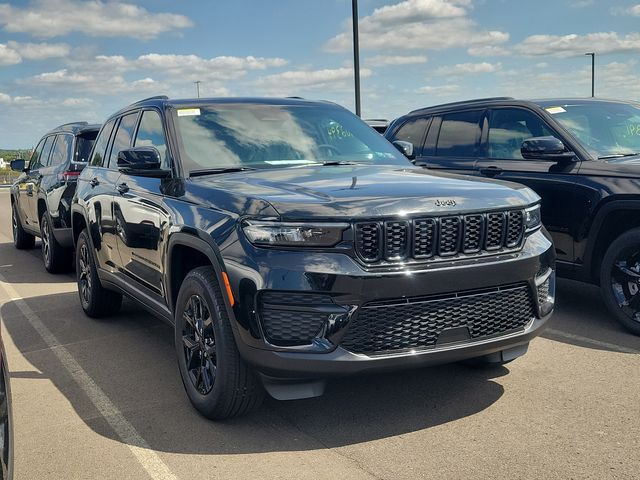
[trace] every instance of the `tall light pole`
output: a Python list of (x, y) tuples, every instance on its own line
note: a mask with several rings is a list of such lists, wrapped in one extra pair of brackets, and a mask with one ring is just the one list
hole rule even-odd
[(595, 89), (595, 52), (589, 52), (584, 54), (587, 56), (591, 56), (591, 64), (592, 68), (591, 75), (591, 97), (594, 97)]
[(358, 16), (358, 7), (357, 0), (352, 0), (352, 13), (353, 35), (354, 61), (355, 98), (355, 103), (356, 115), (361, 116), (360, 84), (360, 71), (359, 48)]
[(197, 98), (200, 98), (200, 87), (201, 81), (194, 81), (196, 82), (192, 82), (196, 85)]

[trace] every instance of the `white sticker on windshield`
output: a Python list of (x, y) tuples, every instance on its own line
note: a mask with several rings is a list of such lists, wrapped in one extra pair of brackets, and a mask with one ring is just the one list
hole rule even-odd
[(189, 109), (178, 109), (176, 114), (180, 117), (185, 116), (196, 116), (201, 114), (199, 113), (201, 113), (199, 108), (191, 108)]
[(554, 106), (552, 107), (548, 107), (544, 109), (548, 112), (548, 113), (552, 115), (554, 114), (563, 113), (567, 111), (563, 108), (559, 106)]

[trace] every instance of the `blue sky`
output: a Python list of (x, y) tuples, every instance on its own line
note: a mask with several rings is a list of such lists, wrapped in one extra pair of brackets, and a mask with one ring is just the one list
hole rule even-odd
[[(0, 4), (0, 148), (28, 148), (46, 131), (60, 123), (78, 120), (99, 122), (114, 111), (134, 100), (157, 94), (179, 97), (196, 96), (193, 81), (200, 79), (202, 96), (274, 96), (291, 95), (333, 100), (353, 110), (353, 80), (349, 0), (293, 0), (123, 1), (35, 0), (5, 3)], [(617, 0), (360, 0), (363, 116), (391, 118), (415, 108), (455, 100), (498, 95), (511, 95), (524, 98), (559, 96), (586, 96), (590, 94), (590, 63), (584, 52), (597, 52), (597, 96), (638, 99), (640, 92), (638, 55), (640, 51), (640, 2)]]

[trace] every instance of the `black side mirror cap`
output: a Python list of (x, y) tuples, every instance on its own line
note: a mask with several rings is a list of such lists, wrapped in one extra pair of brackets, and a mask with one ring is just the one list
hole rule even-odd
[(415, 156), (414, 147), (412, 143), (399, 140), (397, 140), (392, 143), (398, 150), (410, 160), (414, 160)]
[(161, 159), (159, 151), (154, 147), (147, 146), (143, 147), (137, 147), (118, 151), (117, 162), (118, 169), (122, 171), (144, 171), (159, 170), (161, 165)]
[(551, 136), (545, 136), (541, 137), (533, 137), (526, 140), (522, 143), (521, 150), (522, 157), (525, 159), (538, 160), (544, 160), (558, 162), (571, 162), (576, 158), (576, 154), (572, 151), (568, 151), (563, 142), (555, 137)]
[(26, 162), (24, 159), (18, 158), (16, 159), (15, 159), (10, 162), (10, 166), (11, 170), (19, 172), (24, 172), (26, 169)]

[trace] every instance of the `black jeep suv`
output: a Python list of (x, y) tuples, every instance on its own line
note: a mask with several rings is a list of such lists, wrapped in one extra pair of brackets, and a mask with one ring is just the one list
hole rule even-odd
[(540, 333), (554, 306), (554, 253), (552, 243), (540, 223), (539, 196), (524, 186), (446, 174), (434, 174), (411, 164), (386, 140), (354, 115), (334, 104), (293, 99), (226, 99), (172, 100), (156, 97), (132, 105), (111, 116), (100, 130), (89, 164), (81, 174), (72, 209), (79, 293), (83, 310), (91, 317), (116, 312), (124, 294), (137, 300), (152, 312), (174, 325), (179, 370), (189, 399), (206, 417), (218, 419), (242, 414), (260, 403), (264, 387), (278, 399), (303, 398), (322, 394), (325, 377), (470, 359), (503, 363), (523, 354), (530, 340)]
[(15, 247), (19, 249), (34, 248), (36, 235), (42, 239), (42, 252), (45, 268), (52, 273), (68, 270), (73, 266), (73, 242), (71, 234), (71, 204), (75, 191), (77, 177), (85, 165), (100, 127), (99, 125), (90, 125), (85, 122), (77, 122), (59, 126), (45, 135), (37, 145), (28, 161), (18, 159), (11, 162), (11, 169), (22, 172), (11, 189), (12, 227)]
[(523, 101), (503, 97), (447, 104), (414, 111), (394, 121), (385, 134), (390, 141), (398, 141), (415, 163), (434, 170), (476, 175), (521, 183), (535, 190), (542, 198), (542, 217), (555, 243), (559, 275), (600, 285), (605, 303), (618, 321), (636, 335), (640, 332), (640, 103), (591, 99), (562, 99)]

